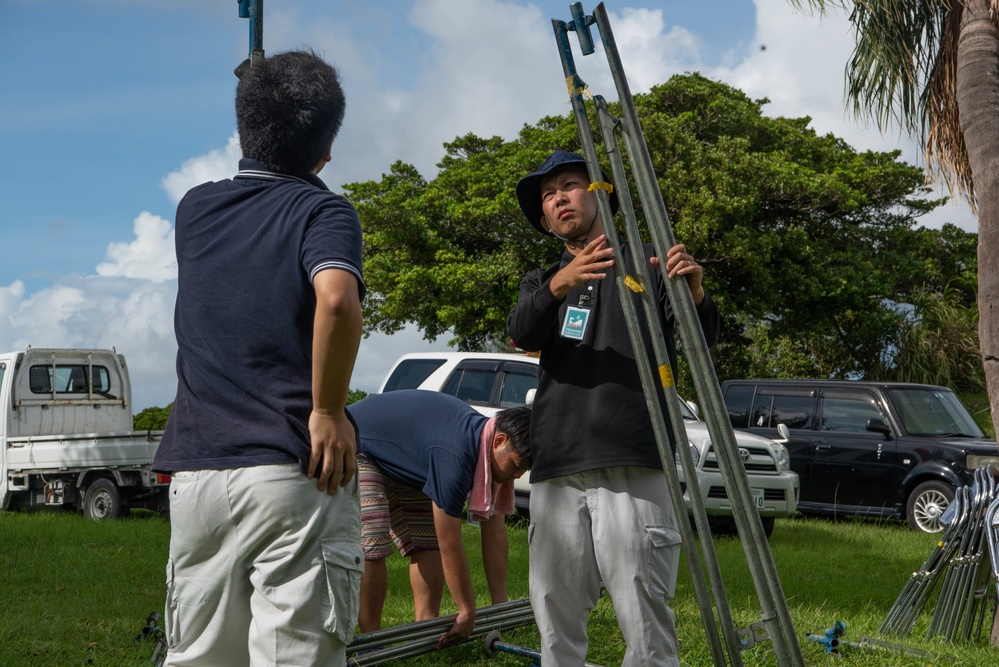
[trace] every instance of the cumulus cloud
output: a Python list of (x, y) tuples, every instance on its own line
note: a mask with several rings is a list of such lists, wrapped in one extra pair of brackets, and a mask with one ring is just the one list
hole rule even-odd
[(23, 297), (25, 292), (25, 288), (24, 283), (20, 280), (15, 280), (11, 285), (4, 287), (0, 286), (0, 321), (9, 322), (10, 317)]
[(87, 297), (85, 291), (76, 286), (58, 285), (37, 291), (21, 301), (9, 318), (11, 329), (6, 336), (13, 339), (7, 348), (18, 349), (30, 344), (35, 347), (72, 346), (80, 339), (80, 334), (74, 331), (70, 321), (78, 321), (92, 303)]
[[(847, 15), (838, 8), (822, 16), (796, 12), (786, 0), (755, 0), (757, 12), (757, 28), (753, 46), (735, 66), (717, 68), (703, 73), (742, 90), (752, 98), (767, 98), (771, 101), (764, 111), (775, 116), (810, 117), (812, 128), (820, 134), (833, 133), (858, 150), (891, 151), (900, 150), (900, 159), (920, 167), (924, 166), (923, 149), (915, 137), (905, 135), (896, 127), (881, 132), (864, 117), (856, 117), (845, 95), (845, 68), (851, 56), (855, 41)], [(956, 199), (923, 218), (919, 223), (937, 229), (946, 221), (969, 231), (977, 231), (977, 222), (966, 203)], [(936, 197), (947, 194), (941, 184), (935, 184)]]
[(844, 90), (844, 70), (854, 44), (848, 19), (837, 9), (822, 17), (796, 12), (786, 0), (755, 0), (757, 11), (757, 26), (754, 44), (736, 65), (714, 69), (710, 75), (744, 91), (752, 98), (766, 97), (771, 101), (766, 110), (773, 115), (796, 117), (808, 116), (812, 118), (812, 126), (821, 134), (833, 132), (858, 148), (883, 149), (898, 142), (884, 139), (876, 131), (872, 132), (846, 112)]
[[(570, 108), (561, 65), (549, 17), (534, 4), (485, 0), (416, 0), (405, 18), (418, 32), (419, 45), (407, 63), (384, 63), (379, 50), (334, 21), (312, 21), (297, 32), (339, 66), (348, 95), (348, 109), (342, 130), (334, 145), (333, 161), (321, 175), (334, 190), (349, 182), (379, 178), (396, 159), (411, 163), (427, 177), (432, 177), (444, 152), (443, 144), (467, 133), (513, 139), (525, 123), (532, 124), (547, 115), (565, 114)], [(625, 8), (610, 17), (632, 90), (637, 93), (665, 80), (672, 73), (699, 68), (702, 44), (697, 36), (679, 26), (667, 26), (662, 10)], [(598, 42), (596, 54), (584, 57), (576, 51), (576, 68), (593, 91), (612, 101), (617, 98), (605, 56)], [(503, 26), (491, 39), (469, 26), (482, 25), (482, 17), (489, 17), (489, 26)], [(405, 72), (405, 77), (385, 76)]]
[(194, 186), (210, 181), (215, 181), (230, 178), (238, 172), (238, 162), (241, 156), (238, 134), (234, 132), (229, 138), (224, 149), (215, 149), (204, 155), (195, 157), (185, 161), (177, 171), (172, 172), (163, 178), (161, 184), (175, 204), (179, 202), (185, 193)]
[[(625, 8), (620, 16), (610, 15), (611, 25), (631, 91), (635, 93), (648, 91), (652, 86), (665, 82), (670, 76), (682, 71), (702, 69), (701, 39), (678, 25), (667, 29), (662, 10), (635, 9)], [(599, 55), (602, 66), (606, 61), (606, 56), (601, 49), (593, 55)], [(616, 93), (605, 97), (617, 99)]]
[(172, 401), (176, 388), (176, 378), (173, 366), (176, 350), (172, 322), (173, 306), (176, 296), (176, 266), (173, 243), (173, 228), (169, 222), (148, 213), (141, 213), (133, 223), (134, 238), (130, 241), (109, 243), (104, 261), (97, 264), (93, 275), (61, 277), (55, 284), (28, 293), (21, 280), (0, 289), (0, 349), (22, 350), (29, 345), (36, 347), (114, 348), (125, 355), (130, 368), (133, 404), (139, 409), (153, 405), (165, 405)]
[(135, 219), (133, 227), (135, 239), (129, 243), (117, 242), (110, 243), (107, 250), (107, 258), (111, 260), (97, 265), (96, 271), (99, 276), (116, 276), (148, 280), (157, 283), (177, 278), (177, 268), (174, 244), (174, 231), (170, 222), (147, 212), (143, 212)]

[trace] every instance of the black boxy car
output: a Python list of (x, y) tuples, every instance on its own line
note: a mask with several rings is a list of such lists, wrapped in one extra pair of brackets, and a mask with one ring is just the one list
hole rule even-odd
[(999, 450), (995, 441), (987, 438), (950, 388), (929, 385), (854, 381), (758, 379), (725, 381), (721, 386), (732, 426), (775, 439), (778, 424), (784, 423), (790, 431), (789, 450), (791, 469), (800, 476), (799, 511), (806, 514), (871, 516), (905, 519), (912, 528), (932, 533), (942, 530), (940, 516), (954, 496), (956, 487), (971, 483), (974, 469), (994, 463), (999, 467)]

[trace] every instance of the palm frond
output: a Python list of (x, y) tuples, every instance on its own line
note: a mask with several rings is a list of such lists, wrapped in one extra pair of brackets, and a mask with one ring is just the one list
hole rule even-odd
[[(957, 56), (963, 7), (959, 4), (948, 13), (942, 32), (937, 55), (921, 100), (921, 135), (925, 140), (925, 157), (927, 169), (933, 177), (943, 179), (949, 191), (964, 194), (974, 212), (976, 206), (972, 173), (960, 121), (959, 109), (957, 103)], [(999, 0), (994, 0), (993, 4), (999, 5)]]
[[(965, 0), (787, 0), (797, 9), (809, 8), (824, 13), (833, 7), (849, 9), (856, 45), (846, 69), (847, 93), (855, 117), (873, 120), (882, 132), (896, 124), (924, 144), (927, 175), (935, 180), (942, 180), (950, 192), (963, 195), (975, 211), (974, 185), (957, 104), (957, 55)], [(999, 27), (999, 0), (989, 0), (991, 20)]]

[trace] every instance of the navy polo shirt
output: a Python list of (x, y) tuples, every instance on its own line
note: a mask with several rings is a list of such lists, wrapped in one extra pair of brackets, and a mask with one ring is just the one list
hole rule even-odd
[(239, 173), (230, 180), (206, 183), (190, 190), (178, 205), (175, 229), (178, 281), (175, 321), (178, 387), (174, 407), (154, 460), (154, 470), (166, 472), (203, 469), (224, 469), (293, 462), (306, 469), (311, 450), (308, 422), (312, 407), (312, 342), (316, 300), (312, 282), (318, 272), (328, 269), (346, 270), (355, 276), (363, 299), (361, 229), (356, 211), (343, 196), (330, 192), (317, 176), (293, 177), (271, 171), (257, 161), (242, 159)]
[(427, 390), (400, 390), (370, 396), (347, 407), (357, 425), (364, 455), (391, 479), (402, 485), (419, 489), (450, 516), (460, 517), (466, 500), (471, 490), (480, 451), (480, 438), (487, 418), (463, 401), (449, 395)]

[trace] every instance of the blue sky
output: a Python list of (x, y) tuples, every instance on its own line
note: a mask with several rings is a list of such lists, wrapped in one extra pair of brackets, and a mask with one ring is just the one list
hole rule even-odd
[[(238, 17), (237, 2), (118, 0), (0, 0), (0, 36), (8, 56), (0, 61), (0, 200), (5, 254), (0, 266), (0, 350), (37, 346), (114, 346), (130, 360), (136, 408), (169, 403), (174, 393), (172, 313), (177, 278), (172, 249), (174, 207), (185, 190), (199, 182), (232, 176), (239, 155), (233, 108), (234, 67), (248, 54), (248, 22)], [(467, 132), (513, 138), (522, 125), (569, 109), (550, 18), (570, 19), (569, 3), (483, 0), (395, 0), (377, 3), (270, 0), (265, 4), (264, 47), (268, 53), (309, 44), (341, 69), (348, 98), (347, 117), (323, 177), (334, 191), (349, 182), (379, 178), (397, 158), (414, 164), (429, 178), (442, 154), (441, 144)], [(907, 137), (884, 136), (844, 114), (843, 70), (852, 42), (844, 16), (814, 17), (794, 13), (786, 0), (714, 0), (710, 2), (623, 0), (606, 3), (632, 90), (638, 93), (678, 72), (697, 70), (742, 89), (755, 98), (768, 96), (772, 115), (810, 116), (817, 131), (835, 133), (860, 149), (902, 149), (904, 160), (920, 165), (921, 150)], [(415, 330), (389, 337), (376, 336), (363, 340), (352, 387), (372, 392), (398, 353), (446, 347), (445, 339), (427, 344)], [(603, 55), (580, 58), (576, 59), (593, 92), (615, 97)], [(930, 227), (949, 221), (974, 232), (978, 226), (965, 205), (950, 205), (924, 222)]]

